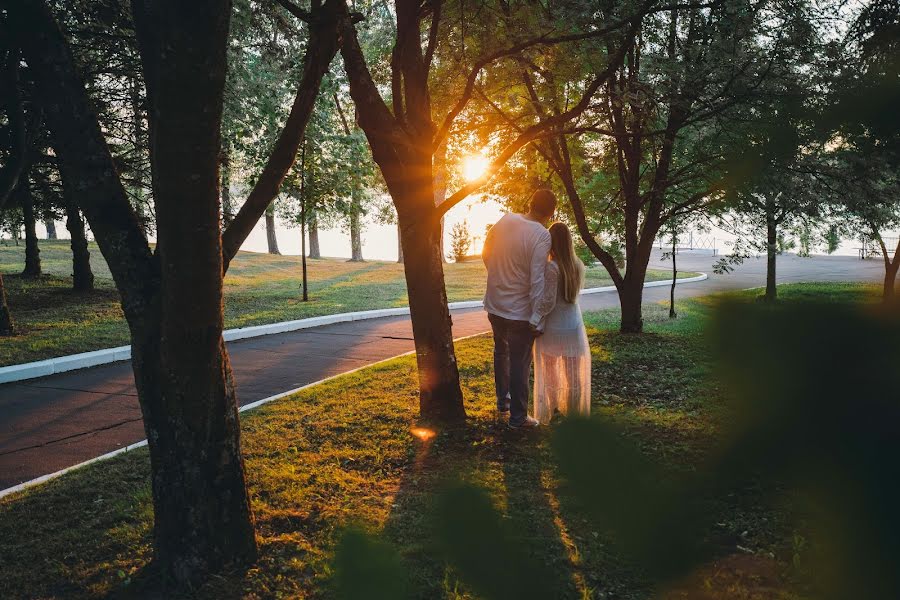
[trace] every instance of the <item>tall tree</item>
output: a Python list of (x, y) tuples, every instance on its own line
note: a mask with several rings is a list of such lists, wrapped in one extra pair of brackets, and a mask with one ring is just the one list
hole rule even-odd
[[(619, 293), (622, 332), (642, 332), (642, 304), (644, 280), (656, 237), (670, 219), (680, 219), (715, 205), (723, 199), (731, 147), (743, 132), (742, 125), (752, 111), (763, 110), (771, 93), (766, 84), (783, 76), (785, 66), (795, 60), (807, 30), (804, 12), (784, 7), (724, 0), (700, 7), (675, 7), (647, 14), (642, 21), (640, 39), (613, 77), (607, 79), (603, 98), (586, 117), (591, 120), (538, 144), (566, 192), (570, 213), (585, 244), (609, 272)], [(600, 240), (598, 233), (610, 236), (624, 248), (626, 269), (617, 267), (613, 251)], [(564, 96), (555, 95), (551, 93), (529, 92), (535, 103), (554, 111)]]
[(297, 102), (278, 143), (249, 199), (224, 234), (220, 229), (219, 192), (220, 133), (230, 10), (229, 0), (207, 0), (189, 3), (166, 0), (134, 2), (134, 15), (147, 94), (153, 187), (157, 218), (157, 247), (152, 251), (114, 163), (72, 52), (49, 7), (40, 0), (1, 0), (15, 38), (34, 74), (63, 175), (78, 185), (78, 199), (118, 287), (131, 334), (133, 369), (150, 450), (154, 512), (154, 556), (166, 579), (190, 587), (229, 563), (251, 561), (256, 555), (256, 543), (245, 481), (234, 383), (223, 338), (222, 277), (228, 263), (273, 198), (294, 156), (322, 77), (337, 49), (341, 4), (316, 5)]
[[(440, 43), (454, 36), (440, 34), (441, 27), (450, 28), (458, 19), (442, 20), (445, 6), (439, 1), (398, 0), (388, 18), (396, 23), (390, 63), (390, 107), (384, 99), (359, 42), (355, 25), (346, 23), (341, 51), (360, 128), (364, 131), (397, 211), (418, 366), (420, 414), (424, 419), (437, 422), (461, 422), (465, 416), (443, 275), (441, 220), (445, 213), (487, 182), (517, 151), (549, 129), (563, 124), (586, 109), (594, 95), (620, 61), (637, 28), (633, 13), (607, 27), (566, 36), (539, 35), (520, 41), (501, 39), (499, 49), (494, 35), (494, 47), (475, 60), (464, 60), (458, 77), (443, 77), (440, 86), (445, 90), (461, 90), (446, 105), (445, 117), (439, 125), (434, 122), (431, 71)], [(457, 119), (472, 98), (484, 67), (530, 48), (543, 47), (586, 37), (612, 35), (617, 49), (608, 56), (609, 69), (596, 75), (585, 85), (583, 97), (568, 110), (531, 125), (497, 148), (484, 176), (466, 184), (435, 207), (434, 152), (458, 124)], [(455, 5), (462, 15), (464, 4)], [(441, 96), (448, 98), (453, 94), (448, 91)]]

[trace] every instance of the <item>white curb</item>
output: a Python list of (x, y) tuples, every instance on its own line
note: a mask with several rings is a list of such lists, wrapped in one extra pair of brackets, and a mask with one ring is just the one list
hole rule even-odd
[[(0, 384), (32, 379), (65, 372), (127, 360), (131, 359), (131, 349), (129, 345), (21, 364), (0, 367)], [(222, 334), (226, 342), (266, 335), (283, 333), (338, 323), (405, 315), (409, 314), (409, 307), (398, 307), (327, 315), (283, 322), (227, 330)], [(449, 309), (454, 310), (477, 308), (483, 305), (482, 301), (449, 302)], [(583, 294), (590, 294), (615, 291), (615, 285), (581, 290)], [(702, 273), (698, 276), (677, 280), (677, 283), (688, 283), (706, 280), (709, 275)], [(671, 285), (671, 279), (644, 283), (644, 288)]]

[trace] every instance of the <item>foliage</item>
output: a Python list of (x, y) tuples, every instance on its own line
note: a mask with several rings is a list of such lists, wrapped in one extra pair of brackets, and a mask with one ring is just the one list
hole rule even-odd
[(463, 262), (467, 256), (472, 243), (471, 237), (467, 221), (463, 221), (455, 224), (451, 230), (451, 255), (456, 262)]

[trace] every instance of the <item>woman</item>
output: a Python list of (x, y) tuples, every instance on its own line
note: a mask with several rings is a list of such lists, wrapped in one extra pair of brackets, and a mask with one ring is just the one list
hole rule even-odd
[(591, 356), (578, 298), (584, 279), (584, 265), (575, 254), (571, 233), (565, 224), (556, 221), (549, 229), (551, 240), (550, 259), (546, 266), (544, 292), (534, 308), (530, 323), (539, 334), (534, 345), (535, 381), (534, 395), (535, 417), (542, 423), (548, 423), (556, 413), (589, 415), (590, 409), (590, 386)]

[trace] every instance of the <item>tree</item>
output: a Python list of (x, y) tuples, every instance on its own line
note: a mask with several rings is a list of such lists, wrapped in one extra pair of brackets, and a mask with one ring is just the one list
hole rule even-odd
[(896, 107), (900, 101), (900, 9), (895, 2), (876, 0), (865, 5), (852, 20), (845, 39), (831, 46), (821, 69), (827, 76), (826, 93), (821, 95), (821, 130), (820, 167), (815, 171), (823, 188), (829, 192), (838, 215), (854, 232), (873, 238), (878, 245), (885, 267), (883, 297), (886, 304), (896, 300), (896, 279), (900, 266), (900, 239), (894, 249), (886, 244), (884, 232), (900, 225), (900, 124)]
[[(440, 31), (458, 20), (442, 20), (443, 2), (436, 1), (423, 4), (416, 0), (397, 0), (390, 68), (390, 109), (374, 79), (354, 26), (349, 21), (343, 29), (342, 57), (358, 119), (395, 206), (400, 233), (418, 367), (420, 414), (425, 420), (442, 423), (460, 423), (465, 417), (443, 274), (441, 239), (442, 215), (488, 181), (517, 151), (545, 132), (570, 120), (588, 107), (592, 97), (620, 61), (636, 30), (633, 13), (609, 26), (568, 36), (538, 35), (517, 43), (504, 39), (497, 50), (497, 35), (492, 38), (495, 46), (473, 61), (464, 57), (455, 78), (444, 72), (438, 88), (444, 90), (462, 90), (448, 106), (442, 123), (435, 123), (430, 76), (440, 41), (453, 38), (449, 35), (439, 36)], [(485, 174), (461, 187), (435, 207), (435, 153), (457, 124), (457, 119), (472, 98), (482, 70), (493, 62), (533, 49), (579, 39), (615, 34), (617, 49), (608, 56), (610, 67), (586, 83), (583, 97), (568, 110), (531, 125), (498, 148)], [(426, 42), (423, 48), (423, 25), (428, 20)], [(514, 37), (528, 29), (522, 22)], [(458, 6), (461, 19), (465, 20), (463, 3)], [(455, 48), (441, 50), (451, 55)]]
[(225, 233), (220, 233), (219, 188), (220, 130), (230, 9), (228, 0), (134, 2), (134, 16), (148, 105), (153, 190), (157, 217), (157, 247), (152, 251), (115, 165), (69, 45), (47, 4), (39, 0), (2, 0), (14, 36), (35, 79), (64, 179), (78, 183), (78, 204), (84, 212), (117, 285), (131, 333), (133, 370), (150, 450), (154, 516), (154, 558), (165, 578), (179, 586), (192, 586), (229, 563), (250, 561), (257, 555), (252, 515), (245, 485), (234, 384), (222, 334), (222, 278), (228, 263), (274, 196), (292, 161), (323, 75), (337, 50), (340, 3), (316, 4), (301, 82), (291, 115), (253, 191)]
[[(639, 40), (613, 75), (605, 79), (604, 94), (580, 120), (535, 143), (564, 188), (569, 213), (583, 241), (608, 271), (619, 293), (622, 332), (642, 332), (642, 302), (644, 281), (655, 238), (669, 220), (688, 216), (720, 203), (728, 183), (726, 166), (733, 143), (749, 113), (763, 109), (770, 92), (766, 85), (782, 76), (783, 68), (795, 60), (808, 32), (802, 11), (722, 0), (702, 7), (674, 7), (647, 13), (642, 19)], [(572, 102), (554, 64), (539, 65), (542, 79), (537, 82), (527, 69), (520, 76), (521, 84), (536, 112), (555, 115)], [(602, 234), (623, 245), (627, 268), (621, 271)], [(562, 74), (572, 67), (564, 64)]]
[(469, 250), (471, 246), (471, 237), (469, 231), (467, 222), (456, 223), (451, 230), (451, 252), (455, 262), (463, 262), (468, 255)]
[(730, 265), (743, 261), (747, 248), (766, 253), (767, 260), (765, 300), (773, 303), (777, 297), (776, 265), (784, 230), (792, 228), (808, 229), (810, 220), (820, 217), (818, 197), (813, 191), (813, 179), (808, 175), (813, 156), (804, 156), (811, 144), (809, 115), (803, 105), (807, 93), (796, 88), (784, 90), (780, 99), (773, 103), (767, 115), (760, 115), (753, 123), (744, 143), (738, 148), (741, 158), (732, 163), (732, 177), (727, 196), (729, 213), (733, 216), (732, 230), (737, 240), (734, 252), (717, 263), (717, 271), (730, 270)]

